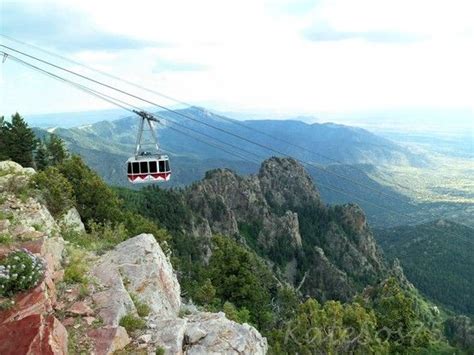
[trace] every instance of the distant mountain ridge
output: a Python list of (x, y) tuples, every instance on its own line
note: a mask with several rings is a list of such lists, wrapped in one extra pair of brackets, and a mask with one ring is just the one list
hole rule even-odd
[[(262, 157), (258, 163), (271, 156), (278, 154), (205, 126), (195, 121), (201, 121), (273, 149), (311, 163), (326, 165), (339, 161), (348, 164), (370, 164), (374, 165), (395, 164), (407, 164), (414, 165), (427, 163), (426, 159), (386, 139), (377, 136), (363, 129), (329, 123), (325, 124), (308, 124), (298, 121), (287, 120), (283, 121), (275, 120), (239, 121), (238, 125), (231, 123), (231, 119), (219, 116), (199, 108), (191, 108), (177, 111), (196, 120), (189, 120), (170, 112), (157, 112), (163, 119), (164, 127), (159, 126), (158, 133), (160, 144), (173, 160), (181, 163), (181, 159), (188, 158), (184, 165), (186, 171), (200, 171), (200, 175), (189, 178), (180, 178), (180, 163), (173, 166), (177, 174), (172, 182), (173, 185), (185, 185), (202, 177), (205, 171), (212, 167), (200, 168), (215, 159), (223, 163), (222, 167), (234, 168), (240, 173), (245, 173), (251, 170), (256, 171), (259, 165), (252, 160), (258, 159), (251, 155), (244, 164), (241, 159), (197, 141), (192, 138), (170, 129), (171, 124), (166, 120), (172, 120), (184, 126), (217, 138), (242, 149), (236, 153), (246, 156), (244, 150), (250, 151)], [(138, 122), (133, 116), (111, 121), (103, 121), (67, 129), (57, 128), (53, 131), (66, 141), (70, 150), (82, 154), (88, 163), (102, 175), (109, 183), (121, 185), (126, 183), (125, 178), (117, 179), (107, 175), (107, 171), (121, 169), (117, 164), (120, 159), (124, 161), (133, 153)], [(111, 154), (111, 164), (104, 160), (104, 154)], [(180, 127), (176, 127), (192, 136), (197, 134)], [(102, 156), (98, 166), (93, 155)], [(281, 141), (269, 137), (279, 137)], [(267, 136), (256, 131), (266, 132)], [(234, 150), (226, 145), (225, 149)], [(209, 140), (201, 135), (201, 139)]]

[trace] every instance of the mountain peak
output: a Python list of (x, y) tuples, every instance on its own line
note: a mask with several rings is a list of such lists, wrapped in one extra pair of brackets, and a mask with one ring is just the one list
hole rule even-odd
[(269, 204), (274, 207), (280, 207), (284, 206), (291, 207), (301, 207), (309, 204), (320, 205), (320, 195), (311, 178), (302, 165), (293, 158), (285, 158), (273, 157), (264, 161), (261, 166), (258, 176), (261, 188)]

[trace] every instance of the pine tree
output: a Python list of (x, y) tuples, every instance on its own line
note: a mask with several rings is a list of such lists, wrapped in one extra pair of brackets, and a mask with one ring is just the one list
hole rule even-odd
[(8, 133), (6, 125), (3, 116), (0, 116), (0, 161), (3, 160), (7, 160), (9, 157), (8, 145), (7, 140), (8, 139), (7, 134)]
[(50, 158), (49, 153), (44, 142), (40, 142), (38, 146), (38, 148), (36, 152), (35, 159), (36, 166), (38, 170), (45, 170), (50, 164)]
[(9, 158), (25, 167), (33, 167), (34, 163), (33, 158), (33, 152), (36, 150), (37, 140), (33, 131), (28, 126), (24, 119), (17, 113), (12, 116), (11, 123), (6, 123), (7, 131), (7, 138), (6, 143), (8, 144)]
[(67, 157), (67, 152), (64, 146), (64, 144), (63, 140), (56, 135), (52, 134), (51, 135), (48, 142), (47, 141), (46, 147), (51, 159), (50, 160), (51, 165), (57, 165), (62, 163)]

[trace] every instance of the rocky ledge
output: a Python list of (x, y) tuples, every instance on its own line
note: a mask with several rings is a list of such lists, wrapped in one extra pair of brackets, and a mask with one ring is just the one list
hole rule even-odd
[(170, 354), (207, 354), (211, 353), (244, 354), (265, 354), (267, 349), (266, 339), (261, 336), (256, 329), (246, 324), (241, 325), (227, 319), (223, 313), (210, 313), (198, 311), (195, 307), (181, 304), (180, 287), (168, 258), (165, 255), (153, 236), (149, 234), (141, 234), (122, 243), (98, 259), (91, 272), (99, 282), (102, 288), (92, 295), (93, 305), (106, 327), (117, 327), (122, 317), (128, 314), (138, 316), (137, 303), (149, 305), (149, 313), (145, 318), (146, 326), (135, 334), (134, 347), (154, 352), (158, 347)]

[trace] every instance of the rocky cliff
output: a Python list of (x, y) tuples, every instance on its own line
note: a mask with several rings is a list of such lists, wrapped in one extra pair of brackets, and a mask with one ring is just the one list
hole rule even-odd
[(200, 312), (195, 306), (181, 304), (180, 286), (170, 262), (152, 234), (142, 234), (124, 241), (102, 255), (83, 250), (63, 240), (63, 233), (84, 233), (84, 227), (75, 208), (68, 211), (56, 221), (41, 202), (41, 196), (30, 190), (29, 179), (36, 173), (31, 169), (24, 169), (13, 162), (0, 162), (0, 262), (14, 250), (25, 249), (42, 259), (45, 265), (44, 276), (33, 288), (9, 297), (0, 297), (0, 354), (66, 354), (70, 348), (93, 354), (110, 354), (123, 349), (124, 353), (154, 353), (159, 351), (168, 354), (203, 354), (214, 353), (237, 354), (266, 354), (267, 342), (254, 327), (245, 324), (239, 324), (226, 318), (223, 313)]
[(318, 191), (311, 178), (301, 165), (292, 159), (272, 158), (263, 162), (258, 174), (242, 177), (227, 169), (219, 169), (208, 172), (203, 180), (186, 189), (184, 193), (186, 201), (195, 214), (206, 220), (213, 232), (234, 237), (243, 241), (280, 269), (288, 281), (296, 286), (303, 281), (301, 289), (304, 293), (324, 299), (348, 299), (363, 287), (380, 279), (385, 275), (386, 269), (363, 212), (358, 206), (351, 204), (334, 207), (326, 207), (322, 202)]

